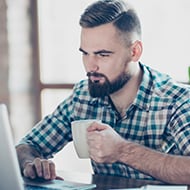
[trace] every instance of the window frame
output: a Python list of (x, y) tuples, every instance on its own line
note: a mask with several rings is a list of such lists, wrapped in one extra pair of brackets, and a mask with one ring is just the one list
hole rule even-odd
[(40, 72), (40, 49), (39, 30), (38, 11), (38, 5), (37, 0), (33, 0), (35, 1), (31, 1), (31, 6), (32, 24), (32, 28), (31, 37), (33, 53), (32, 58), (33, 56), (32, 72), (33, 80), (34, 100), (34, 105), (35, 121), (38, 121), (42, 119), (42, 105), (41, 94), (44, 89), (52, 89), (50, 90), (59, 89), (71, 89), (74, 87), (74, 83), (44, 83), (41, 81)]

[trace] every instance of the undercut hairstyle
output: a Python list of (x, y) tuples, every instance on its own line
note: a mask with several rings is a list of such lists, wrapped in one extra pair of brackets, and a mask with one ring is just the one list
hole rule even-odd
[(111, 23), (115, 26), (118, 31), (120, 36), (121, 35), (126, 39), (127, 43), (131, 43), (133, 36), (136, 36), (136, 38), (141, 39), (141, 26), (139, 18), (134, 9), (127, 3), (122, 0), (100, 0), (96, 1), (87, 7), (84, 12), (81, 16), (79, 22), (81, 27), (86, 28), (91, 28), (99, 26), (105, 24)]

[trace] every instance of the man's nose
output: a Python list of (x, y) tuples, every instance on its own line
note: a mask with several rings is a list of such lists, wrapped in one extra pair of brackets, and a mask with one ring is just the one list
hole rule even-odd
[(97, 71), (99, 67), (98, 66), (97, 60), (92, 56), (91, 58), (90, 56), (87, 62), (88, 73), (89, 72), (93, 72)]

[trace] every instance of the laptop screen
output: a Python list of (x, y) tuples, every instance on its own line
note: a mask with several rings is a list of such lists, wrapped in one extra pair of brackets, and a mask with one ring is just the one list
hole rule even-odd
[(1, 159), (0, 166), (0, 189), (6, 190), (5, 189), (23, 190), (23, 181), (20, 173), (15, 147), (14, 149), (13, 137), (11, 131), (7, 108), (4, 104), (0, 104), (0, 161)]

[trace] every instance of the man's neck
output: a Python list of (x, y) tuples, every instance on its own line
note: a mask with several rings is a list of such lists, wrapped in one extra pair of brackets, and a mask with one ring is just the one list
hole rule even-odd
[(133, 102), (137, 94), (138, 89), (140, 84), (142, 80), (143, 73), (139, 66), (136, 72), (128, 82), (129, 83), (125, 84), (123, 88), (116, 92), (110, 95), (110, 97), (117, 110), (120, 114), (121, 116), (125, 115), (126, 111), (126, 110)]

